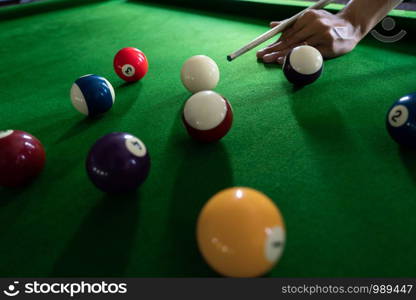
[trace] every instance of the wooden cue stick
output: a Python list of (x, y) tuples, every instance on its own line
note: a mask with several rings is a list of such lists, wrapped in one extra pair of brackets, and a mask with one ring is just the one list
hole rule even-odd
[(285, 20), (280, 24), (264, 33), (253, 40), (246, 45), (236, 51), (232, 53), (227, 56), (227, 61), (231, 61), (238, 57), (271, 38), (293, 24), (300, 16), (308, 10), (313, 9), (320, 9), (324, 7), (328, 4), (334, 0), (321, 0), (316, 3), (298, 13), (290, 18)]

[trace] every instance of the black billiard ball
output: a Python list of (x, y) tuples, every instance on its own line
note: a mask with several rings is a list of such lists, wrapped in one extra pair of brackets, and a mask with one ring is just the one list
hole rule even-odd
[(302, 45), (304, 46), (299, 46), (292, 49), (285, 58), (283, 69), (284, 74), (289, 82), (290, 82), (296, 86), (304, 86), (312, 83), (318, 79), (321, 75), (323, 70), (323, 58), (320, 52), (316, 48), (306, 45)]

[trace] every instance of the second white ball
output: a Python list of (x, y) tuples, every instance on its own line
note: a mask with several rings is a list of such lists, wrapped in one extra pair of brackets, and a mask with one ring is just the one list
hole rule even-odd
[(193, 56), (186, 60), (182, 67), (181, 74), (181, 78), (182, 82), (186, 89), (192, 93), (194, 93), (205, 90), (213, 90), (217, 85), (219, 81), (220, 75), (219, 69), (217, 65), (214, 60), (209, 57), (205, 55), (197, 55)]

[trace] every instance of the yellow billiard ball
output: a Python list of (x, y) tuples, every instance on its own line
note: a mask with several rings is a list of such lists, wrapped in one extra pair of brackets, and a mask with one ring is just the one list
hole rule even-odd
[(213, 269), (224, 276), (237, 277), (255, 277), (263, 275), (275, 265), (281, 256), (284, 248), (285, 240), (285, 230), (283, 218), (279, 210), (267, 196), (256, 190), (244, 187), (235, 187), (223, 190), (213, 196), (204, 206), (199, 216), (197, 226), (197, 239), (199, 248), (204, 258)]

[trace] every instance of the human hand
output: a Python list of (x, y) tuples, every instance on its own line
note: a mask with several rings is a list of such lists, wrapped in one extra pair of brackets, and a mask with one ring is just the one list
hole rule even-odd
[[(277, 63), (282, 64), (285, 57), (291, 49), (297, 46), (306, 44), (317, 48), (325, 58), (330, 58), (340, 56), (353, 50), (361, 38), (357, 29), (341, 14), (334, 15), (324, 10), (308, 10), (290, 27), (284, 31), (276, 42), (257, 52), (257, 57), (267, 63)], [(274, 27), (280, 24), (280, 22), (271, 22), (269, 26)]]

